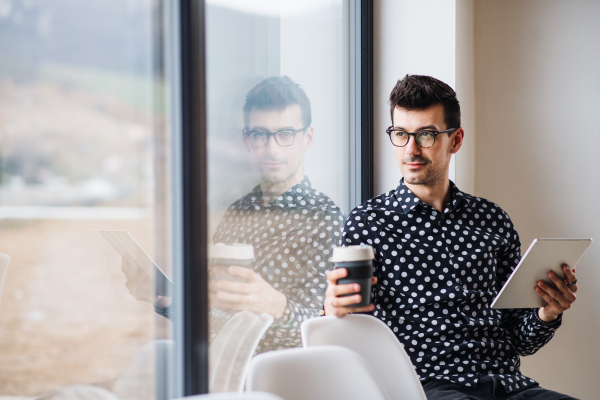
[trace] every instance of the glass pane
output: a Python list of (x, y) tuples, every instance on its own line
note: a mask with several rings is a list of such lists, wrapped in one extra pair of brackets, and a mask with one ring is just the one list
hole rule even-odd
[[(168, 279), (172, 276), (171, 265), (170, 134), (167, 128), (166, 98), (167, 86), (163, 71), (164, 44), (163, 5), (159, 0), (121, 0), (85, 1), (57, 0), (35, 1), (1, 0), (0, 5), (0, 195), (0, 252), (10, 256), (7, 272), (0, 256), (0, 289), (2, 296), (0, 319), (0, 396), (35, 397), (60, 392), (79, 393), (68, 398), (110, 398), (143, 399), (164, 398), (162, 374), (156, 375), (155, 359), (171, 354), (171, 322), (155, 311), (156, 293), (170, 295)], [(160, 276), (153, 262), (165, 272)], [(162, 299), (158, 305), (166, 306), (168, 299)]]
[[(294, 1), (255, 1), (211, 0), (206, 3), (209, 190), (209, 231), (212, 248), (210, 264), (210, 384), (212, 392), (237, 390), (243, 387), (243, 378), (247, 362), (253, 354), (279, 349), (301, 346), (300, 322), (320, 314), (326, 286), (325, 272), (330, 268), (331, 247), (338, 244), (344, 217), (350, 206), (349, 182), (349, 56), (348, 3), (342, 0)], [(293, 136), (293, 142), (282, 137)]]

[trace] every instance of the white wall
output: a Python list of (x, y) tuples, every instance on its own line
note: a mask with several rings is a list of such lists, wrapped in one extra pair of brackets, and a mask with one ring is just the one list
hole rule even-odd
[[(600, 2), (593, 0), (575, 0), (567, 2), (556, 0), (495, 0), (415, 1), (379, 0), (374, 2), (375, 20), (375, 190), (380, 193), (395, 187), (400, 176), (394, 154), (383, 131), (389, 124), (389, 105), (386, 100), (396, 80), (408, 73), (433, 75), (454, 87), (461, 103), (462, 124), (466, 131), (465, 142), (456, 159), (456, 181), (461, 189), (496, 202), (509, 213), (519, 232), (525, 250), (535, 237), (591, 237), (597, 239), (577, 268), (581, 287), (575, 307), (565, 313), (563, 324), (552, 341), (535, 355), (522, 358), (523, 372), (540, 382), (542, 386), (584, 399), (600, 399), (600, 387), (595, 381), (600, 374), (599, 350), (600, 320), (599, 310), (600, 261), (600, 99)], [(424, 36), (416, 30), (425, 22), (434, 29)], [(585, 141), (581, 146), (575, 139)]]
[(473, 0), (456, 0), (456, 39), (455, 43), (456, 53), (455, 67), (456, 81), (455, 90), (461, 106), (461, 124), (465, 132), (465, 137), (462, 148), (455, 156), (455, 172), (456, 178), (455, 182), (463, 192), (475, 193), (475, 158), (476, 142), (475, 121), (476, 113), (475, 90), (474, 57), (474, 15)]
[(345, 212), (349, 212), (350, 206), (348, 194), (350, 190), (348, 131), (344, 121), (348, 121), (348, 104), (340, 100), (347, 91), (348, 75), (340, 72), (348, 70), (348, 63), (345, 39), (348, 16), (344, 9), (342, 0), (313, 1), (314, 5), (308, 12), (293, 12), (299, 6), (296, 1), (281, 1), (282, 12), (281, 21), (281, 74), (290, 76), (302, 86), (311, 102), (314, 132), (313, 147), (305, 153), (305, 174), (309, 177), (314, 188), (327, 194)]
[(374, 4), (374, 104), (374, 159), (375, 177), (374, 188), (377, 195), (395, 188), (398, 184), (401, 174), (395, 158), (395, 152), (384, 129), (391, 125), (388, 99), (390, 93), (396, 82), (407, 74), (429, 75), (437, 78), (455, 88), (455, 1), (441, 0), (376, 0)]
[(474, 48), (476, 73), (476, 135), (475, 193), (499, 204), (508, 212), (520, 234), (523, 247), (527, 247), (535, 237), (591, 237), (596, 240), (577, 268), (581, 287), (578, 299), (573, 308), (565, 313), (563, 325), (550, 343), (534, 356), (523, 358), (523, 372), (540, 382), (543, 386), (584, 399), (600, 399), (600, 386), (596, 381), (600, 374), (599, 350), (600, 320), (599, 310), (600, 298), (600, 211), (600, 43), (600, 1), (503, 0), (475, 2)]

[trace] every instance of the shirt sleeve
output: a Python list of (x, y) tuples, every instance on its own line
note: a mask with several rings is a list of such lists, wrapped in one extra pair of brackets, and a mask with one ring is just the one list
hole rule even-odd
[(286, 293), (287, 305), (283, 316), (274, 322), (274, 327), (298, 328), (303, 321), (309, 318), (319, 316), (325, 296), (327, 284), (326, 272), (332, 268), (330, 260), (332, 246), (339, 244), (344, 217), (340, 209), (324, 212), (320, 212), (310, 217), (312, 219), (304, 248), (306, 253), (306, 269), (292, 293)]
[[(507, 309), (502, 311), (501, 325), (504, 326), (511, 339), (518, 355), (525, 356), (533, 354), (550, 341), (561, 324), (562, 320), (562, 315), (550, 323), (543, 322), (538, 316), (538, 309)], [(521, 245), (519, 237), (509, 217), (504, 213), (507, 244), (498, 261), (497, 280), (499, 290), (504, 285), (518, 264), (521, 258)]]
[(365, 244), (373, 246), (373, 241), (371, 237), (372, 232), (369, 226), (368, 222), (370, 218), (362, 205), (353, 210), (347, 218), (343, 229), (341, 245), (345, 246)]

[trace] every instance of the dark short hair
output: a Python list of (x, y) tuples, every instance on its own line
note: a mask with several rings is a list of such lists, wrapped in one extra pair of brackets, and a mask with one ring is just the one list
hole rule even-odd
[(304, 127), (310, 126), (311, 122), (311, 109), (310, 102), (306, 94), (299, 84), (295, 83), (292, 79), (286, 76), (280, 77), (270, 77), (262, 81), (249, 91), (246, 97), (246, 101), (243, 108), (245, 126), (247, 126), (250, 112), (254, 109), (265, 110), (283, 110), (287, 107), (294, 104), (298, 104), (301, 110), (301, 116)]
[(410, 111), (416, 110), (417, 111), (424, 110), (438, 104), (442, 104), (444, 111), (444, 121), (446, 125), (446, 129), (457, 128), (461, 126), (461, 118), (459, 101), (457, 100), (455, 91), (447, 84), (430, 76), (412, 75), (407, 75), (402, 79), (397, 81), (390, 95), (390, 109), (393, 125), (393, 116), (394, 110), (398, 107)]

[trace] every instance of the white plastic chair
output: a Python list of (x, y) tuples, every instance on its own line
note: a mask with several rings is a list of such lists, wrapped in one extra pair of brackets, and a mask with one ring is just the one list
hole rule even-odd
[(267, 314), (257, 315), (248, 311), (242, 311), (229, 319), (210, 345), (209, 350), (209, 386), (211, 392), (241, 392), (243, 387), (251, 357), (253, 356), (260, 340), (268, 328), (273, 322), (273, 317)]
[(159, 377), (166, 375), (168, 370), (172, 370), (172, 365), (171, 361), (174, 353), (174, 341), (162, 339), (150, 342), (141, 347), (121, 373), (112, 386), (111, 390), (119, 399), (136, 400), (149, 400), (166, 397), (167, 390)]
[(353, 350), (362, 356), (371, 367), (388, 394), (394, 399), (427, 400), (424, 391), (410, 359), (400, 342), (390, 329), (380, 319), (367, 315), (352, 314), (342, 318), (332, 316), (312, 318), (303, 322), (301, 326), (302, 341), (305, 348), (314, 348), (311, 346), (332, 345), (343, 346)]
[(10, 256), (6, 255), (7, 254), (0, 253), (0, 301), (1, 303), (2, 292), (7, 270), (8, 270), (8, 266), (11, 259)]
[(280, 397), (269, 393), (263, 392), (247, 392), (243, 393), (215, 393), (199, 395), (192, 396), (176, 399), (174, 400), (285, 400)]
[(264, 353), (256, 356), (252, 360), (246, 385), (248, 389), (272, 393), (282, 397), (287, 400), (330, 400), (334, 399), (355, 400), (381, 400), (390, 399), (384, 392), (364, 359), (350, 349), (338, 346), (319, 346), (306, 349), (298, 348), (281, 350)]

